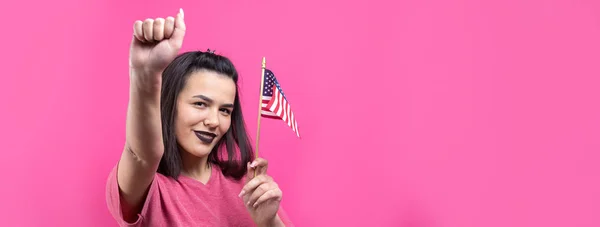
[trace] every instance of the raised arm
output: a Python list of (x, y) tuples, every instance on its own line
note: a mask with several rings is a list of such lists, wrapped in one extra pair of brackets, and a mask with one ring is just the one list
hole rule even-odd
[(162, 136), (160, 105), (161, 81), (161, 74), (166, 67), (177, 55), (182, 45), (185, 33), (185, 27), (183, 9), (174, 17), (150, 19), (136, 21), (133, 26), (134, 30), (131, 44), (129, 61), (130, 69), (130, 90), (126, 124), (126, 141), (122, 155), (119, 162), (117, 176), (121, 197), (125, 203), (122, 210), (125, 221), (135, 221), (145, 201), (149, 187), (153, 179), (164, 151)]

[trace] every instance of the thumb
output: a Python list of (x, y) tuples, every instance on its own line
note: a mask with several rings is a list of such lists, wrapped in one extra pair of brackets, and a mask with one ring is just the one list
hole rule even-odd
[(184, 14), (183, 9), (180, 8), (179, 12), (176, 17), (175, 20), (173, 35), (171, 37), (172, 42), (176, 43), (178, 47), (180, 47), (183, 41), (186, 29), (186, 26), (184, 20)]
[(250, 162), (248, 162), (247, 165), (247, 180), (249, 181), (254, 178), (255, 170), (255, 168), (253, 168), (250, 166)]

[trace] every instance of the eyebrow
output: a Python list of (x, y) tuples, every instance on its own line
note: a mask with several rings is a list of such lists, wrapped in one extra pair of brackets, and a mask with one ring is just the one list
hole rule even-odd
[[(197, 98), (199, 98), (204, 100), (209, 103), (214, 103), (214, 101), (210, 98), (203, 95), (197, 95), (192, 97)], [(233, 108), (234, 106), (234, 104), (229, 103), (227, 104), (222, 105), (222, 107), (229, 108)]]

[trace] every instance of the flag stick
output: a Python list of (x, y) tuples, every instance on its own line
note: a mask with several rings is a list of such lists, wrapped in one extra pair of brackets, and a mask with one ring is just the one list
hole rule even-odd
[[(259, 99), (258, 118), (256, 139), (255, 152), (255, 158), (258, 158), (259, 144), (260, 133), (261, 121), (262, 102), (264, 79), (265, 70), (266, 66), (266, 60), (264, 56), (262, 59), (262, 70), (260, 88)], [(254, 178), (256, 175), (256, 170), (254, 173)]]

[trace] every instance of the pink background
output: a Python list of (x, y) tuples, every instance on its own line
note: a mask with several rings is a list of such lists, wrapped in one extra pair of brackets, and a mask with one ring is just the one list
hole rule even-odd
[(398, 226), (403, 227), (600, 226), (600, 88), (600, 3), (592, 0), (507, 0), (485, 1), (472, 0), (356, 1), (208, 1), (122, 1), (91, 0), (21, 1), (4, 2), (0, 8), (2, 81), (0, 85), (2, 154), (0, 158), (0, 226), (116, 226), (105, 205), (104, 188), (107, 172), (115, 165), (123, 148), (128, 90), (128, 49), (134, 20), (175, 15), (179, 7), (184, 7), (188, 29), (184, 51), (214, 49), (232, 59), (241, 72), (243, 106), (250, 132), (255, 136), (261, 56), (267, 57), (267, 66), (275, 72), (295, 112), (303, 139), (297, 139), (292, 131), (280, 121), (262, 119), (261, 155), (271, 161), (270, 171), (284, 191), (283, 206), (298, 226)]

